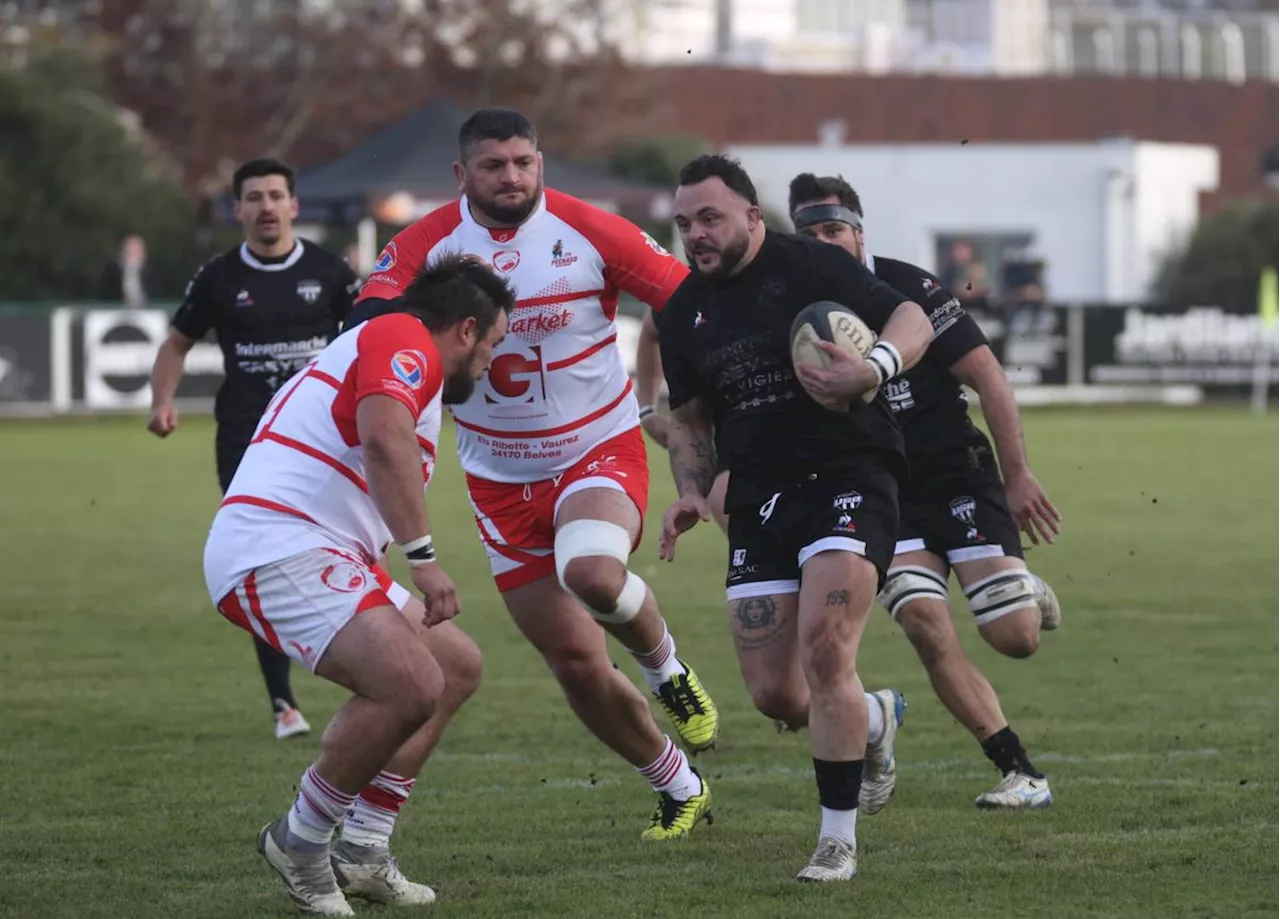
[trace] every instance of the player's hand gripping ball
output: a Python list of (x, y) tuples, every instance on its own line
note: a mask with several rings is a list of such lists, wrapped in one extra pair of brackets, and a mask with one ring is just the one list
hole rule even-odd
[(877, 337), (867, 324), (849, 308), (832, 301), (819, 301), (806, 306), (797, 315), (791, 328), (791, 357), (799, 380), (816, 402), (835, 410), (847, 410), (850, 399), (857, 393), (864, 404), (874, 401), (877, 391), (875, 371), (863, 360), (875, 345)]

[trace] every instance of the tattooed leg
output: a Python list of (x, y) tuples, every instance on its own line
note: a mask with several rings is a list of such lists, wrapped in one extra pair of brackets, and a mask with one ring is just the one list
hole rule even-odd
[(810, 694), (798, 651), (797, 626), (797, 593), (742, 598), (729, 602), (731, 628), (741, 673), (755, 706), (761, 713), (795, 731), (807, 725)]

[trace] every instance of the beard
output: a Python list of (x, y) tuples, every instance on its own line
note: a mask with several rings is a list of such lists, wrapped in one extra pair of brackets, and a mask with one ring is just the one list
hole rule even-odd
[(492, 221), (503, 226), (517, 226), (525, 221), (536, 208), (543, 192), (543, 185), (540, 179), (532, 194), (522, 203), (510, 205), (500, 205), (494, 200), (485, 200), (469, 191), (468, 198), (470, 204)]
[(262, 245), (267, 247), (272, 246), (279, 242), (282, 236), (282, 231), (281, 222), (278, 220), (270, 224), (259, 221), (254, 224), (254, 236), (256, 241)]
[[(686, 249), (689, 263), (703, 276), (713, 278), (723, 278), (728, 276), (743, 260), (750, 246), (750, 234), (743, 230), (720, 249), (704, 242), (691, 249)], [(720, 256), (718, 264), (706, 270), (697, 263), (696, 256), (699, 252), (717, 251)]]
[(455, 405), (465, 403), (475, 391), (476, 381), (470, 373), (470, 359), (465, 366), (444, 380), (442, 387), (441, 400), (443, 405)]

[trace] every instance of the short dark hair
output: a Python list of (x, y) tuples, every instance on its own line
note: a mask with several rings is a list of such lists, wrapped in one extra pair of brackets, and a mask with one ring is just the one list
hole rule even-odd
[(514, 293), (508, 283), (473, 256), (449, 253), (436, 260), (419, 272), (404, 293), (404, 310), (417, 318), (432, 332), (441, 332), (468, 318), (476, 318), (477, 335), (486, 335), (496, 321), (499, 312), (511, 313), (515, 303)]
[(526, 139), (536, 146), (538, 141), (536, 130), (530, 120), (520, 112), (513, 109), (498, 107), (488, 107), (477, 110), (464, 121), (459, 130), (458, 142), (461, 158), (465, 161), (476, 144), (486, 140), (504, 141), (514, 137)]
[(288, 190), (291, 196), (295, 195), (296, 177), (295, 170), (282, 161), (274, 158), (256, 158), (242, 164), (233, 175), (233, 188), (236, 200), (240, 199), (244, 182), (249, 179), (275, 175), (279, 175), (285, 178)]
[(791, 181), (789, 191), (789, 214), (794, 217), (798, 205), (836, 196), (841, 204), (850, 209), (860, 217), (864, 216), (859, 196), (842, 176), (828, 176), (818, 177), (811, 173), (801, 173)]
[(750, 177), (737, 159), (718, 154), (704, 154), (690, 161), (679, 172), (678, 185), (683, 186), (695, 185), (714, 177), (719, 177), (727, 187), (749, 202), (753, 206), (759, 206), (758, 194)]

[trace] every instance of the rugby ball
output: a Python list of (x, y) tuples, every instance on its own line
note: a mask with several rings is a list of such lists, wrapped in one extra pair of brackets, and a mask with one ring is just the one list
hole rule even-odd
[[(797, 315), (791, 327), (791, 355), (794, 366), (806, 365), (826, 369), (830, 362), (828, 356), (818, 345), (819, 340), (829, 342), (851, 354), (864, 358), (875, 345), (877, 337), (867, 324), (849, 308), (832, 301), (818, 301), (803, 308)], [(862, 395), (862, 401), (869, 404), (876, 399), (877, 389), (872, 389)]]

